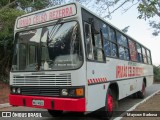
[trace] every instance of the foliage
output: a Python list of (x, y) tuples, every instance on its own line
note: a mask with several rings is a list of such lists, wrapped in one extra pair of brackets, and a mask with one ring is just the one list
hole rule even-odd
[(0, 67), (0, 80), (6, 80), (7, 77), (9, 77), (9, 74), (11, 67), (12, 58), (13, 54), (13, 48), (14, 30), (14, 26), (16, 18), (21, 15), (25, 13), (26, 12), (30, 12), (36, 10), (42, 9), (48, 6), (49, 4), (49, 0), (1, 0), (0, 3), (0, 32), (1, 30), (0, 35)]
[[(148, 20), (146, 19), (152, 20), (150, 19), (157, 16), (159, 19), (160, 15), (160, 0), (122, 0), (88, 0), (86, 1), (82, 0), (76, 0), (88, 8), (93, 10), (94, 9), (96, 13), (97, 14), (102, 17), (105, 18), (111, 18), (113, 13), (114, 13), (119, 10), (122, 9), (123, 13), (126, 12), (135, 5), (138, 5), (138, 7), (137, 9), (140, 15), (137, 17), (140, 19)], [(153, 29), (153, 35), (157, 36), (160, 32), (160, 20), (156, 20), (158, 21), (150, 21), (149, 24)], [(69, 0), (71, 1), (73, 0)]]
[[(160, 17), (160, 0), (141, 0), (143, 1), (139, 4), (138, 9), (138, 10), (140, 14), (138, 17), (139, 19), (143, 19), (147, 20), (145, 19), (150, 19), (156, 16), (158, 16), (159, 19)], [(149, 24), (154, 30), (152, 34), (156, 36), (158, 36), (158, 35), (160, 32), (160, 20), (158, 21), (150, 21)]]
[(18, 6), (19, 7), (23, 10), (27, 12), (30, 12), (42, 9), (46, 7), (50, 4), (50, 1), (48, 0), (17, 0)]
[(154, 79), (155, 81), (159, 81), (160, 83), (160, 66), (158, 67), (156, 66), (152, 66), (154, 67), (153, 71), (154, 69)]
[(23, 12), (12, 8), (6, 8), (2, 10), (0, 10), (0, 32), (1, 30), (0, 35), (0, 52), (1, 50), (0, 55), (0, 76), (4, 78), (8, 77), (11, 65), (13, 48), (13, 38), (14, 34), (13, 33), (14, 29), (15, 19), (19, 16), (23, 14)]

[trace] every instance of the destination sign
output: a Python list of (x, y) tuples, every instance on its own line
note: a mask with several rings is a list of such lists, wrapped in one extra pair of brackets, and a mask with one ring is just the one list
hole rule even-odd
[(24, 17), (18, 19), (17, 24), (17, 28), (20, 28), (32, 25), (34, 25), (50, 21), (55, 20), (61, 18), (63, 18), (71, 16), (76, 15), (76, 8), (75, 4), (71, 4), (69, 5), (60, 7), (51, 9), (38, 13), (28, 16)]

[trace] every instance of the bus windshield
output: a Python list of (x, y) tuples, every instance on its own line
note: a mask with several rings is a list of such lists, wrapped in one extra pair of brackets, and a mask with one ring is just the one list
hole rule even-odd
[(68, 22), (55, 25), (36, 29), (31, 30), (17, 33), (16, 38), (16, 43), (13, 60), (12, 69), (14, 71), (27, 71), (48, 70), (58, 70), (75, 69), (81, 66), (83, 61), (82, 54), (82, 52), (79, 29), (78, 23), (75, 21), (71, 21), (73, 22)]

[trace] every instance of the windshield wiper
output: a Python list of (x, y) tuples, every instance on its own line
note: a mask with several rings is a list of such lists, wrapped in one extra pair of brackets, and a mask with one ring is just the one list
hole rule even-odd
[[(47, 47), (48, 45), (52, 41), (53, 36), (55, 36), (55, 34), (57, 33), (61, 26), (62, 26), (62, 24), (59, 25), (59, 27), (57, 28), (57, 25), (63, 20), (63, 18), (59, 18), (56, 23), (55, 26), (52, 29), (48, 37), (49, 38), (49, 40), (47, 39)], [(57, 30), (56, 30), (57, 29)], [(56, 30), (56, 31), (55, 30)]]

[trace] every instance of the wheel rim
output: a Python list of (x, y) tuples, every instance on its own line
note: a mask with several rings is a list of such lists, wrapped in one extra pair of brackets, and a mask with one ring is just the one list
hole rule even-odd
[(108, 104), (107, 102), (108, 111), (111, 112), (113, 111), (113, 98), (109, 93), (108, 95)]

